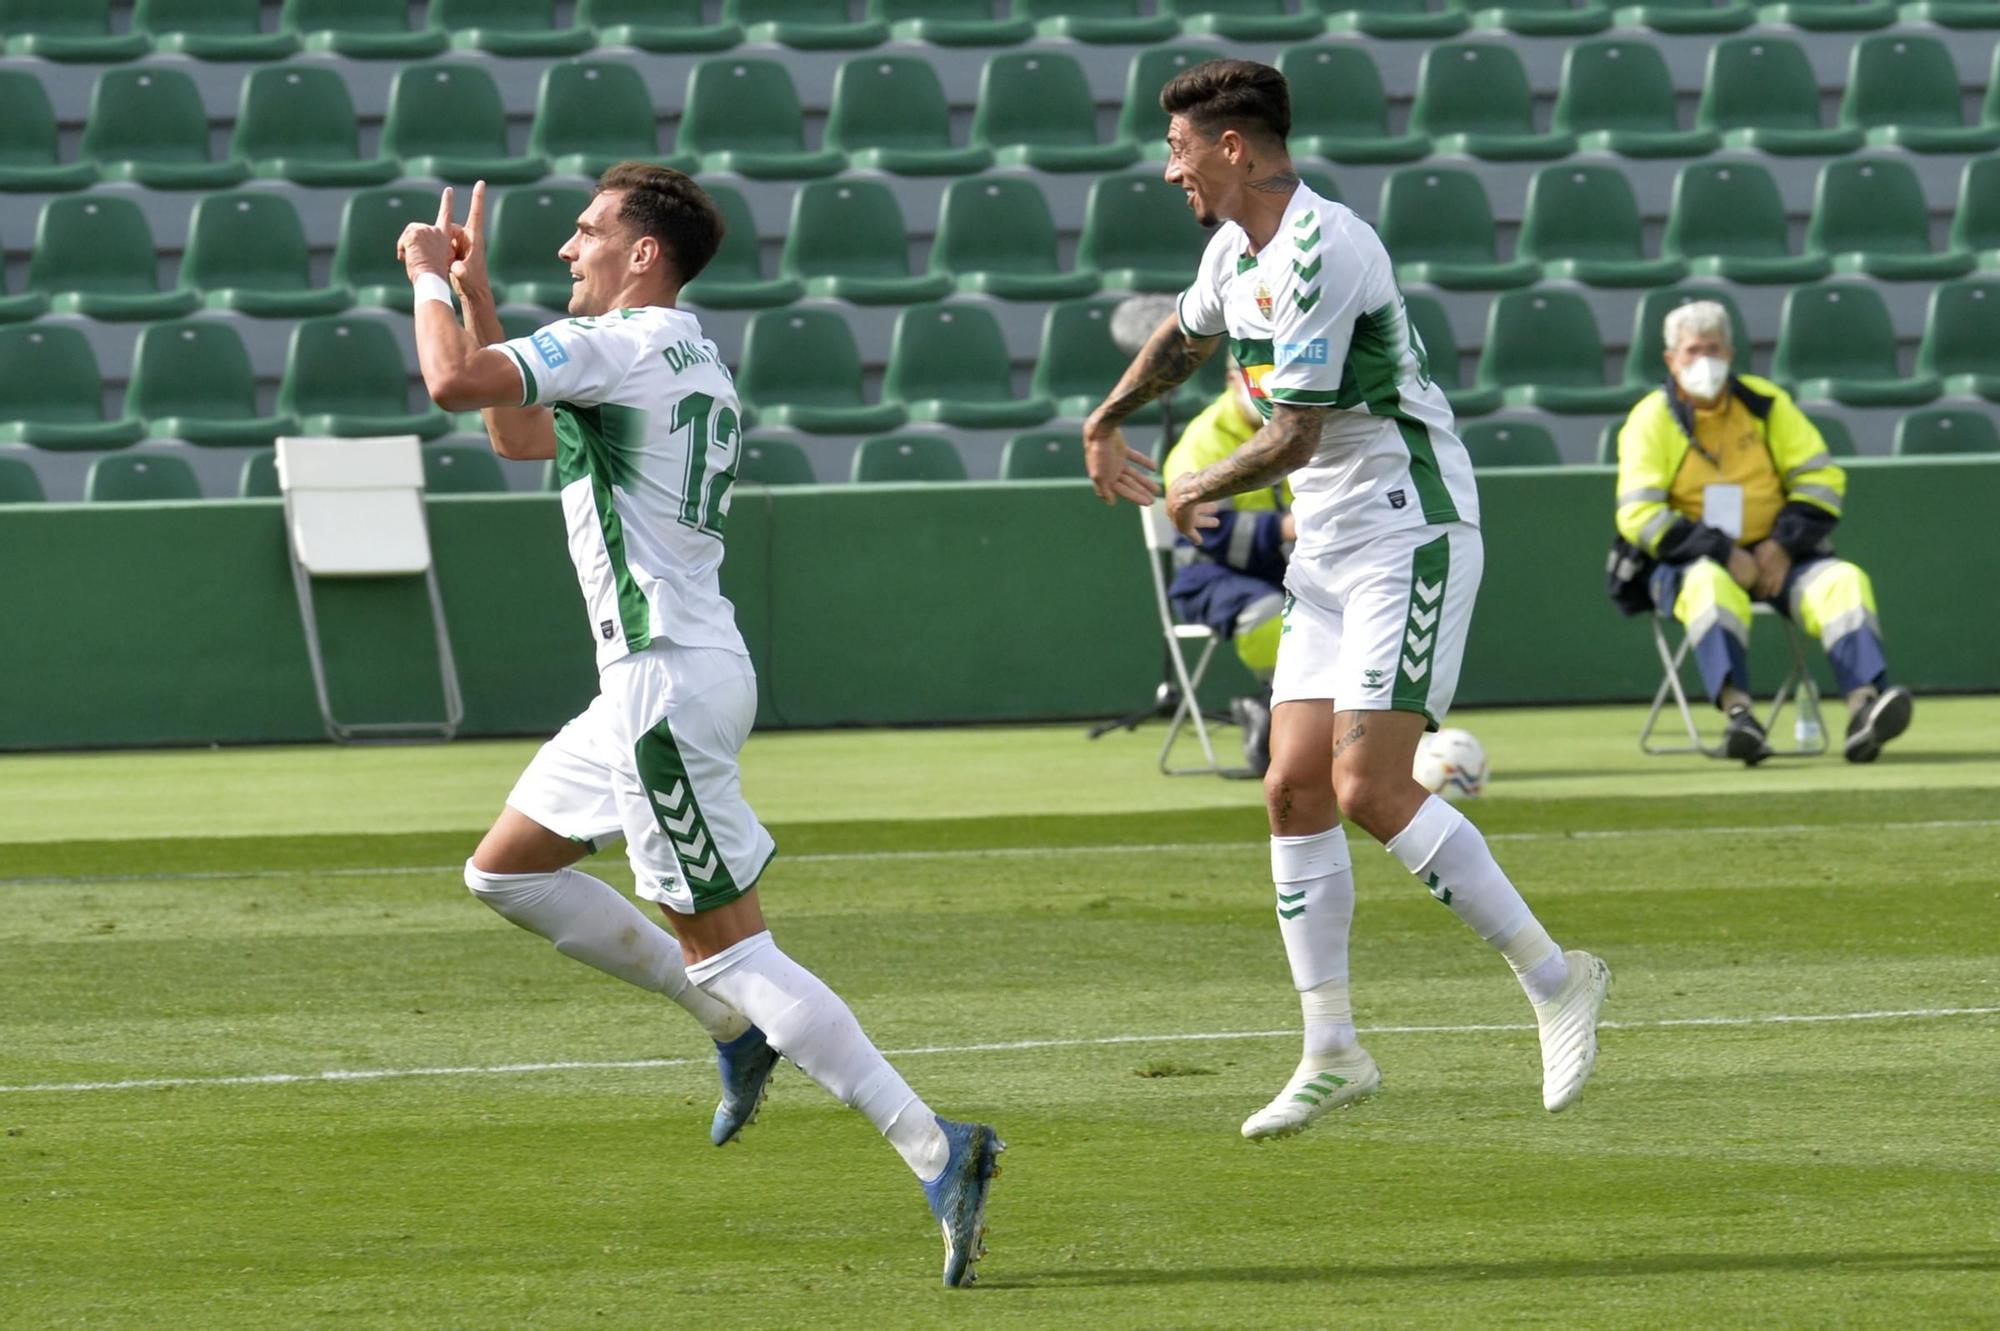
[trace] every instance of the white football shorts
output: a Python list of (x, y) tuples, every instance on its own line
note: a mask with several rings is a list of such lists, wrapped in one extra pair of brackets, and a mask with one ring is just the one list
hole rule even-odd
[(723, 905), (750, 890), (775, 854), (775, 842), (742, 797), (738, 755), (753, 726), (757, 702), (755, 673), (747, 657), (722, 649), (658, 643), (608, 664), (600, 674), (600, 694), (539, 751), (506, 799), (509, 806), (550, 830), (595, 849), (623, 835), (639, 895), (685, 915)]
[(1441, 724), (1453, 701), (1483, 566), (1483, 546), (1478, 528), (1456, 522), (1378, 535), (1356, 548), (1291, 559), (1286, 576), (1287, 599), (1272, 687), (1272, 703), (1330, 699), (1340, 710), (1420, 712), (1433, 730)]

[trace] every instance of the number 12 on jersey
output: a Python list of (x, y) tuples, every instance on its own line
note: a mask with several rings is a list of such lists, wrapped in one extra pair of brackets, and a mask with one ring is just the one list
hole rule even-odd
[(722, 538), (739, 457), (740, 429), (737, 412), (728, 405), (719, 406), (711, 395), (690, 392), (675, 404), (671, 424), (672, 431), (688, 430), (687, 457), (682, 503), (678, 518), (682, 524)]

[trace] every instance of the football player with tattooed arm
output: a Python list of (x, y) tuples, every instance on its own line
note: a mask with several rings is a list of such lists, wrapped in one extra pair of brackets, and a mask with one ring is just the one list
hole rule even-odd
[(1252, 1141), (1287, 1135), (1378, 1088), (1381, 1072), (1357, 1040), (1348, 991), (1348, 939), (1355, 889), (1342, 815), (1388, 849), (1431, 893), (1507, 959), (1531, 1002), (1540, 1028), (1544, 1107), (1556, 1112), (1577, 1101), (1595, 1065), (1597, 1021), (1611, 981), (1605, 962), (1587, 952), (1558, 947), (1497, 863), (1477, 827), (1411, 777), (1419, 739), (1442, 722), (1454, 693), (1483, 561), (1471, 464), (1408, 319), (1382, 242), (1354, 213), (1301, 183), (1288, 158), (1289, 90), (1279, 71), (1250, 61), (1214, 60), (1183, 70), (1162, 89), (1170, 155), (1164, 172), (1205, 226), (1217, 226), (1191, 285), (1084, 428), (1089, 472), (1100, 498), (1150, 503), (1156, 490), (1143, 455), (1127, 445), (1119, 424), (1138, 407), (1186, 379), (1227, 340), (1264, 424), (1226, 459), (1174, 479), (1165, 497), (1170, 518), (1194, 539), (1216, 526), (1211, 504), (1290, 479), (1297, 529), (1272, 695), (1271, 761), (1265, 785), (1278, 925), (1304, 1015), (1304, 1054), (1289, 1082), (1241, 1130)]

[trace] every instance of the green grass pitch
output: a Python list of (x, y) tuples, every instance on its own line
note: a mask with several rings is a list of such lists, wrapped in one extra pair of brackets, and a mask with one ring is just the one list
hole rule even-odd
[[(995, 1122), (1010, 1142), (977, 1289), (937, 1289), (940, 1245), (916, 1184), (869, 1126), (786, 1066), (740, 1146), (707, 1146), (714, 1071), (701, 1033), (672, 1007), (567, 961), (471, 901), (456, 870), (533, 746), (521, 743), (0, 757), (0, 1327), (1092, 1327), (1996, 1325), (2000, 1318), (2000, 699), (1922, 699), (1913, 731), (1872, 769), (1825, 759), (1759, 768), (1637, 755), (1633, 708), (1467, 714), (1497, 773), (1472, 813), (1557, 938), (1603, 952), (1617, 974), (1596, 1079), (1575, 1110), (1544, 1114), (1529, 1009), (1501, 962), (1357, 833), (1356, 1014), (1385, 1074), (1383, 1094), (1290, 1141), (1252, 1147), (1237, 1126), (1290, 1072), (1298, 1017), (1273, 922), (1257, 788), (1152, 773), (1158, 726), (1088, 744), (1078, 728), (761, 735), (746, 753), (746, 787), (782, 845), (763, 894), (780, 941), (832, 983), (934, 1107)], [(630, 883), (616, 851), (594, 869)]]

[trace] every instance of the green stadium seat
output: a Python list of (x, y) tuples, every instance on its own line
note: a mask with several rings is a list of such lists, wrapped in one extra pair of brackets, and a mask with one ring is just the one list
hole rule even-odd
[(853, 455), (851, 479), (857, 483), (932, 482), (956, 482), (966, 480), (965, 466), (955, 447), (949, 439), (937, 435), (901, 434), (863, 440)]
[(1618, 461), (1618, 438), (1626, 419), (1615, 417), (1605, 421), (1600, 431), (1595, 459), (1599, 465), (1615, 465)]
[(105, 421), (102, 406), (103, 375), (87, 338), (79, 329), (63, 325), (31, 324), (0, 329), (0, 442), (29, 444), (57, 451), (97, 450), (123, 447), (143, 438), (143, 427), (135, 421)]
[(1737, 302), (1727, 289), (1719, 287), (1684, 286), (1648, 292), (1636, 303), (1624, 374), (1624, 383), (1650, 390), (1663, 384), (1668, 374), (1664, 362), (1664, 322), (1668, 312), (1679, 305), (1700, 301), (1713, 301), (1724, 306), (1730, 318), (1734, 355), (1731, 367), (1738, 373), (1751, 372), (1752, 339)]
[[(1061, 418), (1082, 418), (1095, 408), (1123, 374), (1132, 357), (1118, 349), (1110, 334), (1112, 313), (1120, 303), (1118, 299), (1081, 299), (1052, 304), (1044, 318), (1039, 356), (1031, 379), (1030, 394), (1052, 400)], [(1149, 424), (1159, 420), (1161, 406), (1153, 401), (1128, 418), (1132, 423)]]
[(1390, 135), (1386, 114), (1387, 100), (1375, 61), (1365, 48), (1350, 42), (1287, 46), (1279, 55), (1277, 65), (1290, 86), (1293, 127), (1290, 144), (1294, 157), (1319, 157), (1346, 164), (1392, 164), (1418, 160), (1431, 152), (1430, 138), (1420, 134)]
[(588, 27), (555, 28), (555, 0), (430, 0), (429, 27), (449, 35), (452, 46), (502, 57), (544, 58), (577, 55), (594, 47), (597, 35)]
[(1788, 24), (1808, 32), (1843, 32), (1875, 29), (1888, 26), (1896, 20), (1896, 9), (1891, 0), (1787, 0), (1787, 2), (1763, 6), (1758, 11), (1759, 21), (1766, 24)]
[(0, 0), (0, 34), (7, 55), (38, 57), (53, 61), (89, 63), (126, 61), (149, 53), (151, 45), (142, 33), (111, 33), (109, 0)]
[(578, 25), (594, 27), (600, 46), (627, 46), (654, 53), (707, 53), (728, 51), (744, 41), (742, 25), (732, 22), (704, 23), (702, 0), (579, 0), (575, 18)]
[(307, 317), (336, 313), (353, 305), (353, 290), (339, 284), (319, 289), (311, 286), (309, 249), (297, 213), (285, 197), (271, 192), (234, 191), (207, 195), (195, 203), (180, 275), (180, 287), (201, 292), (207, 308), (232, 310), (255, 317)]
[(32, 320), (47, 312), (50, 307), (50, 298), (46, 292), (33, 289), (24, 292), (8, 294), (4, 266), (0, 264), (0, 324)]
[(929, 62), (918, 57), (868, 55), (846, 60), (835, 73), (825, 134), (825, 146), (845, 154), (851, 167), (917, 176), (959, 175), (983, 171), (993, 163), (992, 152), (979, 146), (954, 147), (951, 139), (950, 110), (937, 74)]
[(1982, 269), (2000, 268), (2000, 155), (1972, 159), (1966, 163), (1961, 174), (1958, 195), (1959, 202), (1949, 231), (1948, 248), (1973, 254)]
[(755, 179), (805, 179), (835, 174), (846, 166), (842, 154), (829, 148), (810, 152), (805, 146), (803, 113), (793, 81), (784, 64), (765, 58), (731, 58), (701, 60), (691, 70), (679, 136), (680, 149), (698, 154), (704, 171), (733, 171)]
[(1431, 375), (1450, 403), (1455, 416), (1462, 418), (1486, 415), (1502, 406), (1502, 395), (1499, 389), (1476, 390), (1462, 384), (1459, 370), (1460, 352), (1444, 307), (1434, 298), (1420, 294), (1407, 294), (1404, 299), (1406, 316), (1410, 329), (1423, 348)]
[(91, 464), (86, 475), (83, 495), (85, 502), (143, 502), (199, 500), (202, 496), (194, 472), (185, 460), (171, 455), (155, 453), (144, 455), (115, 455), (98, 459)]
[(972, 144), (993, 150), (1001, 165), (1024, 165), (1047, 171), (1112, 171), (1131, 164), (1140, 158), (1137, 146), (1130, 143), (1102, 143), (1097, 140), (1095, 103), (1081, 65), (1072, 56), (1040, 49), (991, 57), (983, 68), (971, 130)]
[(1437, 40), (1460, 35), (1472, 25), (1470, 15), (1462, 9), (1431, 9), (1427, 0), (1316, 0), (1314, 7), (1327, 16), (1327, 27), (1330, 32), (1355, 32), (1368, 37), (1390, 40)]
[(432, 444), (421, 449), (425, 491), (433, 495), (504, 493), (509, 489), (504, 473), (489, 447), (470, 444)]
[(398, 164), (392, 160), (360, 158), (356, 109), (344, 79), (333, 69), (300, 64), (287, 64), (252, 71), (242, 85), (230, 156), (248, 162), (254, 176), (281, 179), (312, 187), (345, 187), (386, 184), (398, 174)]
[(1836, 272), (1855, 272), (1886, 280), (1935, 280), (1963, 275), (1976, 265), (1972, 254), (1960, 251), (1935, 252), (1930, 246), (1929, 209), (1912, 168), (1900, 160), (1876, 158), (1835, 161), (1822, 168), (1815, 190), (1815, 207), (1806, 232), (1807, 251), (1829, 254)]
[(912, 306), (897, 317), (882, 391), (885, 400), (903, 403), (911, 420), (937, 422), (970, 429), (1015, 428), (1039, 425), (1054, 415), (1054, 401), (1045, 397), (1017, 398), (1012, 387), (1008, 352), (997, 321), (989, 311), (973, 304), (931, 304)]
[(1141, 15), (1137, 0), (1015, 0), (1014, 13), (1034, 21), (1039, 36), (1065, 38), (1085, 43), (1147, 45), (1173, 39), (1180, 25), (1169, 15)]
[(1781, 155), (1833, 156), (1857, 150), (1864, 144), (1863, 131), (1851, 126), (1826, 127), (1821, 123), (1819, 83), (1802, 48), (1790, 40), (1764, 36), (1740, 36), (1719, 41), (1710, 51), (1696, 116), (1697, 128), (1721, 131), (1725, 145)]
[(1165, 140), (1169, 118), (1160, 105), (1160, 93), (1168, 81), (1187, 68), (1221, 56), (1221, 52), (1212, 48), (1169, 44), (1138, 51), (1128, 65), (1124, 96), (1115, 137), (1117, 142), (1134, 144), (1142, 159), (1163, 160), (1168, 156)]
[(411, 370), (387, 324), (368, 318), (337, 317), (302, 320), (293, 329), (277, 400), (278, 411), (297, 418), (304, 434), (353, 437), (413, 434), (425, 439), (438, 438), (451, 427), (446, 414), (428, 402), (418, 412), (409, 410)]
[(277, 470), (275, 448), (256, 451), (246, 457), (239, 473), (238, 486), (238, 498), (281, 498), (282, 492)]
[(717, 309), (762, 308), (793, 303), (804, 295), (804, 283), (789, 277), (765, 278), (762, 267), (758, 233), (747, 203), (739, 191), (727, 186), (705, 183), (704, 188), (723, 215), (725, 230), (720, 249), (698, 278), (684, 288), (683, 295), (691, 303)]
[(261, 28), (261, 0), (136, 0), (133, 11), (133, 31), (150, 36), (155, 50), (213, 61), (279, 61), (301, 49), (298, 37), (290, 31), (264, 32)]
[(399, 70), (391, 84), (381, 140), (381, 156), (399, 159), (405, 174), (467, 184), (483, 178), (489, 185), (527, 183), (538, 179), (548, 171), (548, 161), (537, 155), (512, 156), (508, 153), (505, 114), (493, 76), (478, 64), (458, 60), (411, 64)]
[(1612, 11), (1587, 0), (1580, 5), (1570, 0), (1512, 0), (1504, 6), (1488, 7), (1480, 0), (1452, 0), (1453, 6), (1471, 11), (1475, 28), (1503, 30), (1520, 36), (1541, 37), (1585, 36), (1601, 32), (1612, 25)]
[(1377, 230), (1403, 282), (1429, 283), (1446, 289), (1493, 290), (1527, 286), (1540, 278), (1540, 265), (1528, 259), (1498, 260), (1495, 221), (1483, 184), (1470, 171), (1415, 165), (1397, 169), (1384, 180), (1377, 216)]
[(1003, 447), (999, 470), (1000, 479), (1008, 481), (1049, 479), (1080, 480), (1086, 476), (1084, 449), (1080, 433), (1074, 430), (1045, 430), (1020, 434), (1008, 439)]
[(740, 397), (761, 425), (790, 427), (813, 433), (866, 433), (898, 429), (907, 420), (903, 407), (893, 403), (868, 404), (862, 398), (862, 364), (851, 332), (840, 315), (826, 310), (801, 307), (783, 310), (761, 310), (751, 316), (744, 331), (737, 381)]
[(1836, 457), (1853, 457), (1858, 455), (1858, 449), (1849, 427), (1840, 418), (1820, 413), (1805, 412), (1807, 418), (1819, 432), (1826, 447), (1827, 452)]
[(1626, 384), (1606, 385), (1604, 375), (1604, 350), (1596, 321), (1586, 300), (1574, 292), (1543, 290), (1508, 292), (1497, 297), (1490, 308), (1487, 329), (1475, 379), (1478, 389), (1501, 389), (1506, 405), (1533, 407), (1564, 414), (1601, 414), (1627, 411), (1646, 390)]
[(1904, 376), (1898, 369), (1896, 341), (1885, 305), (1871, 285), (1854, 282), (1826, 282), (1796, 287), (1784, 298), (1771, 377), (1794, 387), (1799, 398), (1836, 401), (1851, 406), (1917, 406), (1933, 401), (1943, 391), (1941, 382), (1932, 375)]
[(1722, 136), (1713, 129), (1678, 129), (1673, 82), (1660, 51), (1648, 43), (1621, 39), (1580, 42), (1566, 51), (1552, 125), (1555, 130), (1578, 135), (1578, 147), (1586, 152), (1607, 151), (1634, 158), (1698, 157), (1718, 150)]
[(941, 299), (953, 289), (950, 279), (940, 273), (911, 274), (908, 237), (904, 219), (893, 193), (881, 182), (852, 178), (807, 183), (794, 195), (793, 209), (780, 260), (781, 275), (804, 280), (807, 295), (843, 299), (858, 304), (900, 304)]
[(275, 436), (298, 433), (297, 421), (285, 415), (260, 416), (256, 410), (256, 383), (244, 345), (233, 328), (221, 322), (171, 319), (146, 326), (137, 340), (125, 403), (126, 418), (143, 421), (149, 437), (178, 439), (204, 446), (270, 445)]
[(1421, 59), (1409, 130), (1433, 136), (1436, 152), (1463, 153), (1491, 161), (1542, 160), (1565, 156), (1577, 148), (1573, 134), (1536, 132), (1533, 123), (1530, 88), (1520, 58), (1511, 48), (1488, 42), (1447, 42), (1431, 47)]
[(434, 29), (410, 30), (408, 0), (284, 0), (280, 27), (299, 36), (306, 51), (336, 54), (351, 59), (381, 59), (414, 60), (435, 56), (449, 47), (448, 33)]
[(1978, 30), (2000, 28), (2000, 7), (1987, 0), (1918, 0), (1898, 6), (1898, 15), (1902, 22), (1908, 24), (1930, 23), (1942, 28)]
[(692, 159), (662, 158), (653, 99), (641, 75), (630, 64), (617, 61), (581, 60), (550, 65), (543, 73), (528, 148), (530, 154), (547, 158), (554, 173), (580, 175), (594, 179), (612, 166), (624, 160), (649, 160), (692, 170)]
[(1288, 9), (1283, 0), (1161, 0), (1160, 11), (1180, 18), (1182, 31), (1188, 35), (1215, 36), (1238, 42), (1292, 42), (1314, 39), (1324, 31), (1324, 19), (1309, 7), (1297, 12)]
[(1687, 264), (1679, 258), (1647, 259), (1642, 250), (1640, 213), (1631, 187), (1622, 171), (1608, 166), (1559, 164), (1543, 168), (1530, 180), (1517, 247), (1518, 257), (1542, 263), (1545, 277), (1572, 280), (1600, 287), (1650, 287), (1670, 284), (1687, 276)]
[(1941, 376), (1946, 392), (2000, 402), (2000, 280), (1965, 279), (1941, 284), (1930, 295), (1924, 334), (1917, 353), (1916, 370), (1920, 376)]
[(332, 284), (352, 288), (356, 304), (409, 311), (413, 308), (414, 294), (403, 262), (395, 256), (395, 244), (409, 221), (431, 222), (435, 217), (438, 199), (427, 191), (403, 186), (358, 190), (346, 198), (329, 274)]
[(804, 448), (794, 442), (776, 437), (750, 435), (742, 440), (736, 479), (739, 485), (748, 484), (768, 486), (814, 484), (817, 479), (809, 456)]
[(1831, 260), (1821, 254), (1792, 255), (1788, 248), (1788, 223), (1783, 203), (1769, 171), (1754, 163), (1735, 160), (1689, 163), (1676, 177), (1662, 241), (1662, 254), (1688, 260), (1692, 273), (1746, 283), (1797, 283), (1825, 277), (1832, 269)]
[(247, 165), (235, 160), (211, 161), (207, 117), (191, 77), (177, 70), (149, 65), (142, 68), (105, 70), (94, 87), (80, 155), (97, 163), (104, 179), (129, 181), (157, 189), (222, 189), (242, 182), (249, 176)]
[(1637, 5), (1617, 7), (1614, 17), (1619, 27), (1646, 27), (1657, 33), (1674, 35), (1715, 34), (1737, 32), (1757, 21), (1755, 12), (1750, 5), (1737, 0), (1647, 0)]
[(879, 20), (850, 21), (846, 0), (722, 0), (722, 18), (742, 24), (749, 42), (772, 42), (803, 50), (855, 50), (881, 45), (890, 37), (888, 24)]
[(1909, 413), (1897, 423), (1892, 452), (1897, 456), (1983, 454), (2000, 454), (2000, 428), (1996, 428), (1991, 413), (1983, 409), (1935, 408)]
[(506, 190), (493, 204), (489, 235), (488, 264), (495, 292), (505, 302), (541, 306), (549, 310), (565, 311), (575, 290), (567, 265), (556, 254), (574, 233), (577, 218), (589, 204), (591, 193), (581, 188), (536, 186)]
[(949, 47), (996, 47), (1017, 45), (1035, 36), (1034, 21), (1025, 17), (995, 18), (992, 0), (869, 0), (866, 11), (871, 19), (889, 23), (892, 37), (897, 41), (920, 42)]
[(10, 457), (0, 457), (0, 504), (27, 503), (39, 503), (46, 501), (46, 493), (33, 466), (23, 459)]
[(64, 163), (59, 158), (56, 119), (40, 77), (23, 69), (0, 69), (0, 192), (58, 192), (85, 188), (97, 181), (97, 169), (87, 161)]
[(1495, 421), (1470, 423), (1459, 432), (1475, 469), (1551, 466), (1561, 466), (1562, 459), (1555, 439), (1544, 426), (1517, 421)]
[(1981, 152), (2000, 147), (2000, 125), (1965, 125), (1957, 69), (1945, 45), (1932, 37), (1900, 32), (1863, 38), (1854, 46), (1838, 122), (1864, 131), (1870, 144), (1903, 148), (1916, 152)]
[(1094, 294), (1099, 281), (1093, 272), (1062, 272), (1058, 265), (1057, 237), (1049, 207), (1039, 187), (1031, 179), (996, 174), (952, 182), (944, 191), (929, 261), (931, 272), (951, 276), (958, 291), (1014, 300), (1054, 300)]
[(1076, 262), (1079, 270), (1095, 271), (1106, 289), (1148, 292), (1180, 292), (1191, 282), (1208, 236), (1193, 215), (1180, 188), (1167, 183), (1155, 170), (1103, 176), (1093, 182), (1087, 198)]
[(53, 198), (42, 209), (29, 268), (29, 287), (46, 295), (53, 310), (109, 321), (166, 319), (186, 315), (201, 306), (199, 294), (186, 290), (161, 291), (158, 278), (159, 258), (154, 238), (143, 211), (132, 199), (115, 195), (97, 193)]

